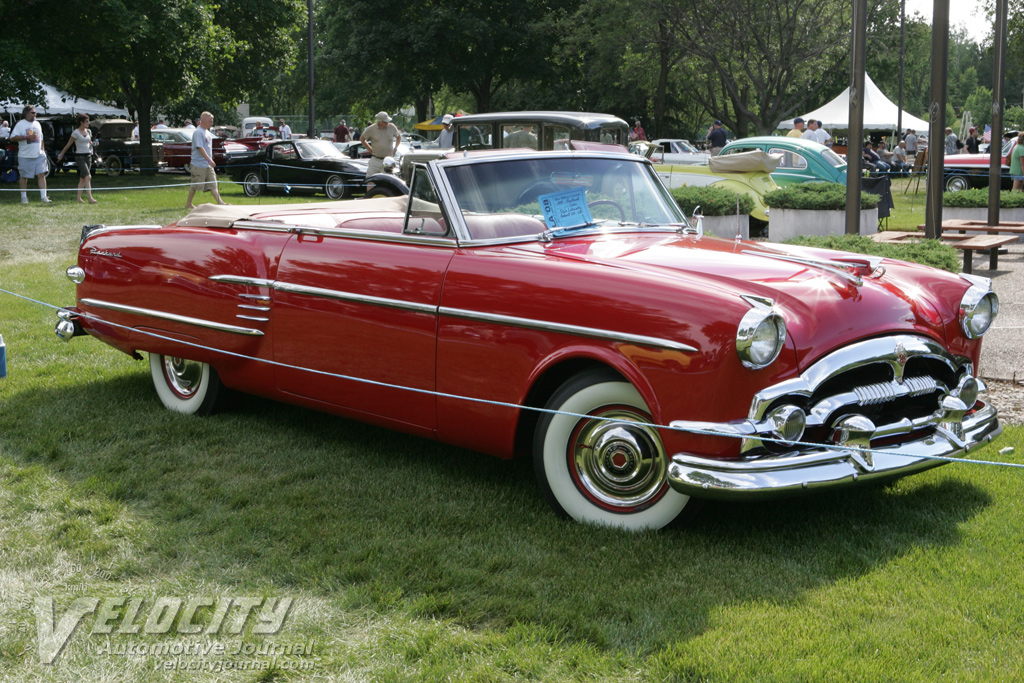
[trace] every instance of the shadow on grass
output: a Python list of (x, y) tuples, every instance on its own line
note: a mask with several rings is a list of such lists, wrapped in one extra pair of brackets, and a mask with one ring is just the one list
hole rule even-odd
[(961, 526), (991, 503), (985, 491), (934, 471), (893, 485), (761, 504), (709, 504), (689, 526), (635, 535), (558, 520), (542, 500), (528, 463), (512, 463), (299, 408), (242, 396), (231, 412), (205, 419), (181, 416), (162, 409), (143, 370), (135, 375), (56, 390), (30, 390), (8, 399), (0, 420), (9, 456), (46, 467), (82, 493), (114, 499), (146, 523), (147, 537), (132, 539), (145, 558), (131, 573), (176, 573), (188, 580), (286, 593), (289, 586), (323, 595), (343, 605), (450, 619), (470, 627), (537, 623), (598, 646), (644, 654), (703, 633), (717, 608), (748, 601), (790, 604), (809, 591), (867, 574), (917, 549), (958, 544)]

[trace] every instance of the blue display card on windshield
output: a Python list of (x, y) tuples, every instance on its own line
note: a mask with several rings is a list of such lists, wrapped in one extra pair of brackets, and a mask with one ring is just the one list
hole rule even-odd
[(585, 188), (579, 187), (573, 189), (539, 195), (538, 200), (548, 229), (555, 229), (579, 227), (592, 224), (593, 220), (586, 201)]

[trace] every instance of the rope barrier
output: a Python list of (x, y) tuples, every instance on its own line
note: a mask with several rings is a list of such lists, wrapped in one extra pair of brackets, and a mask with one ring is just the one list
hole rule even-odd
[[(152, 331), (135, 328), (105, 320), (99, 316), (85, 312), (78, 312), (79, 317), (88, 318), (116, 328), (143, 334), (159, 339), (211, 352), (266, 364), (277, 367), (376, 386), (438, 397), (546, 414), (561, 415), (582, 419), (597, 420), (612, 420), (602, 417), (499, 401), (412, 387), (298, 366), (207, 346), (202, 344), (173, 338)], [(1024, 469), (1024, 464), (953, 457), (905, 453), (896, 454), (876, 449), (797, 441), (789, 441), (767, 437), (757, 436), (758, 440), (790, 447), (802, 447), (838, 451), (856, 450), (862, 453), (889, 455), (946, 462), (985, 465)], [(712, 430), (680, 427), (635, 421), (640, 426), (699, 435), (741, 439), (750, 437)], [(0, 288), (1, 293), (44, 307), (59, 311), (64, 308), (4, 289)]]

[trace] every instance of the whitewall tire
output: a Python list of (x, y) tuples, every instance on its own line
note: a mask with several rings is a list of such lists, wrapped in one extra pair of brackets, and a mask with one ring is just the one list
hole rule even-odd
[(151, 375), (157, 395), (165, 407), (176, 412), (202, 416), (208, 415), (216, 410), (225, 391), (215, 370), (209, 364), (153, 353), (149, 353)]
[(638, 423), (651, 421), (647, 406), (635, 388), (615, 373), (599, 370), (579, 374), (568, 381), (552, 396), (545, 408), (605, 419), (593, 419), (546, 413), (539, 420), (534, 439), (534, 466), (540, 486), (555, 511), (581, 522), (619, 527), (631, 530), (665, 527), (675, 519), (692, 500), (670, 488), (667, 481), (668, 458), (656, 429)]

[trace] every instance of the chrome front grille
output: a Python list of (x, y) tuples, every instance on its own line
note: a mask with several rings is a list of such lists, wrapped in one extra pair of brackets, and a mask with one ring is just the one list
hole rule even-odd
[(900, 335), (858, 342), (819, 359), (798, 377), (765, 389), (754, 397), (747, 422), (755, 433), (744, 439), (741, 450), (746, 458), (792, 450), (792, 446), (774, 443), (758, 438), (772, 413), (785, 406), (795, 406), (806, 413), (806, 430), (802, 442), (830, 443), (835, 426), (851, 416), (863, 416), (877, 426), (877, 434), (895, 438), (934, 429), (941, 423), (945, 410), (942, 403), (973, 370), (968, 359), (952, 357), (940, 344), (924, 338)]

